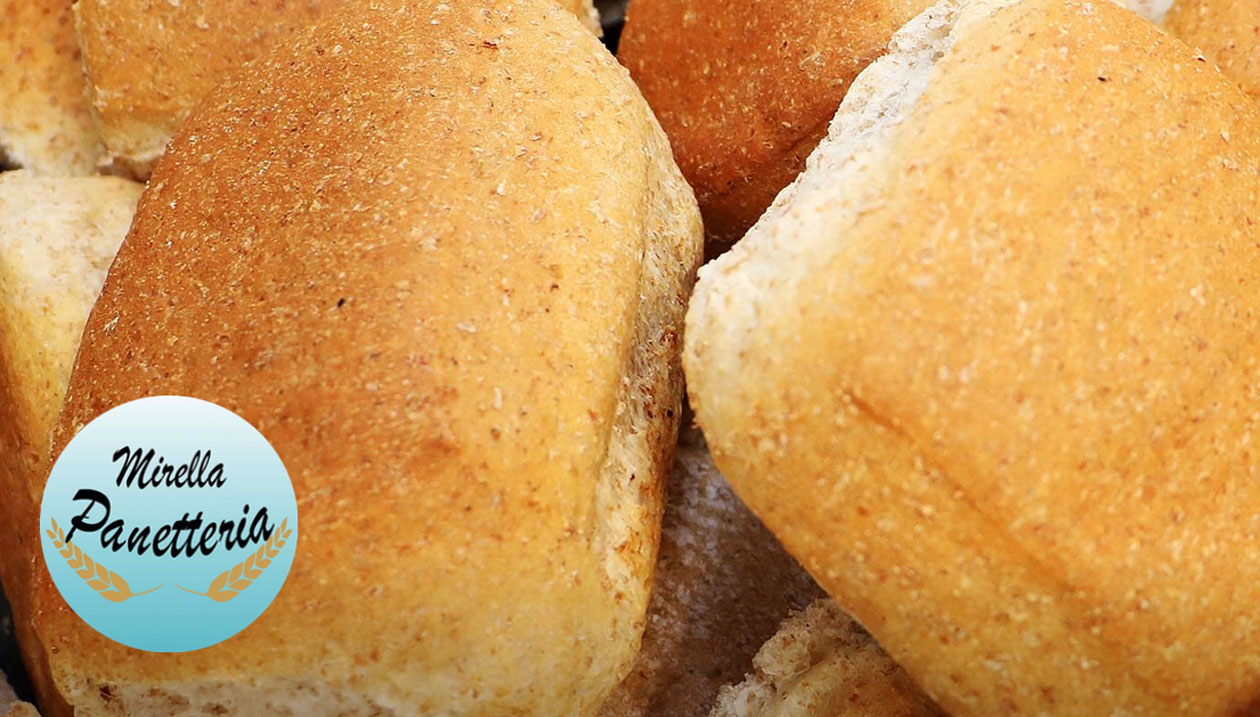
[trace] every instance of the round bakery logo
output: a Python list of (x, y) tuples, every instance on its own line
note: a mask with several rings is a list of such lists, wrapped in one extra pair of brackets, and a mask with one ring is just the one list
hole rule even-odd
[(212, 403), (178, 395), (140, 399), (115, 407), (88, 424), (70, 441), (53, 466), (41, 504), (41, 541), (45, 560), (56, 587), (75, 613), (103, 635), (131, 647), (156, 652), (183, 652), (207, 647), (234, 636), (258, 618), (280, 592), (294, 558), (298, 540), (298, 512), (292, 484), (278, 455), (264, 437), (239, 415)]

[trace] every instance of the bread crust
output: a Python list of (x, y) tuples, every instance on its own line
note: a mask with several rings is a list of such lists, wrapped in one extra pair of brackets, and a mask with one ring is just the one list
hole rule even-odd
[(1201, 49), (1211, 61), (1217, 64), (1224, 74), (1236, 83), (1253, 98), (1260, 99), (1260, 11), (1254, 3), (1234, 2), (1227, 0), (1175, 0), (1164, 21), (1164, 28), (1190, 45)]
[(176, 393), (211, 400), (237, 412), (266, 435), (287, 466), (298, 498), (303, 536), (283, 591), (259, 621), (228, 641), (193, 653), (155, 656), (115, 644), (77, 622), (41, 572), (34, 623), (49, 649), (52, 680), (78, 713), (166, 714), (175, 709), (282, 714), (585, 714), (594, 710), (630, 667), (642, 631), (662, 497), (680, 409), (680, 321), (702, 244), (698, 211), (647, 105), (605, 49), (558, 6), (543, 1), (417, 3), (393, 0), (354, 5), (247, 69), (187, 121), (158, 166), (86, 329), (55, 445), (112, 405), (146, 395)]
[(720, 469), (803, 565), (951, 715), (1100, 712), (1226, 714), (1254, 709), (1260, 685), (1251, 632), (1260, 568), (1253, 506), (1260, 500), (1249, 443), (1254, 430), (1256, 281), (1260, 281), (1254, 209), (1260, 199), (1260, 121), (1255, 104), (1186, 46), (1109, 3), (1026, 0), (1003, 9), (975, 2), (948, 24), (920, 23), (900, 41), (938, 57), (923, 91), (899, 120), (854, 154), (828, 153), (866, 118), (857, 100), (897, 91), (914, 73), (882, 74), (883, 60), (860, 78), (807, 171), (735, 250), (704, 270), (689, 313), (685, 360), (692, 402)]
[[(103, 161), (145, 179), (182, 122), (214, 87), (245, 64), (310, 25), (320, 17), (346, 4), (346, 0), (184, 0), (175, 3), (162, 0), (80, 0), (75, 7), (77, 28), (90, 90), (91, 108), (110, 156)], [(589, 0), (564, 0), (586, 26), (598, 31), (598, 18)]]
[(883, 51), (895, 30), (931, 3), (926, 0), (754, 0), (634, 0), (619, 44), (619, 57), (629, 70), (666, 130), (681, 169), (696, 192), (714, 253), (739, 239), (777, 195), (803, 169), (805, 159), (820, 140), (855, 75)]
[(79, 176), (93, 173), (102, 149), (91, 118), (73, 25), (70, 0), (0, 0), (0, 64), (4, 69), (0, 73), (0, 160), (48, 176)]

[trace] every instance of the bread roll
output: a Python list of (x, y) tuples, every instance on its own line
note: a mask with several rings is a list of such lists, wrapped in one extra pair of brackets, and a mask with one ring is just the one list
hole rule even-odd
[(1189, 44), (1202, 50), (1209, 60), (1217, 64), (1223, 72), (1253, 98), (1260, 99), (1260, 6), (1253, 2), (1236, 2), (1232, 0), (1175, 0), (1165, 20), (1166, 29)]
[[(346, 4), (346, 0), (131, 0), (80, 0), (76, 6), (78, 32), (90, 86), (93, 111), (112, 161), (145, 179), (175, 131), (202, 98), (227, 76), (275, 44), (282, 43), (323, 14)], [(598, 19), (590, 0), (563, 0), (588, 26), (598, 30)]]
[(755, 652), (792, 610), (802, 609), (823, 592), (731, 491), (724, 478), (717, 471), (697, 428), (683, 429), (668, 485), (660, 548), (642, 647), (631, 672), (600, 710), (601, 717), (706, 717), (721, 686), (743, 678)]
[(135, 651), (97, 634), (72, 615), (41, 570), (31, 617), (52, 673), (44, 694), (59, 693), (79, 715), (201, 713), (292, 715), (446, 714), (591, 714), (628, 671), (641, 639), (659, 533), (664, 478), (676, 437), (681, 391), (681, 318), (703, 243), (698, 212), (654, 117), (621, 68), (589, 31), (546, 0), (471, 0), (431, 4), (379, 0), (350, 6), (243, 71), (188, 119), (157, 167), (85, 331), (55, 440), (58, 450), (83, 425), (112, 406), (144, 396), (176, 393), (213, 401), (236, 412), (266, 435), (291, 474), (301, 514), (302, 539), (282, 593), (255, 623), (221, 644), (176, 656)]
[(1260, 276), (1260, 119), (1256, 105), (1186, 46), (1129, 12), (1086, 0), (987, 1), (936, 6), (900, 31), (887, 55), (860, 75), (807, 169), (733, 251), (705, 268), (689, 309), (685, 361), (692, 403), (718, 465), (739, 494), (821, 584), (950, 714), (1224, 714), (1256, 709), (1260, 686), (1252, 624), (1260, 600), (1259, 481), (1252, 479), (1260, 370), (1255, 334)]
[(915, 685), (900, 667), (892, 662), (864, 630), (830, 599), (820, 599), (790, 617), (758, 652), (754, 660), (755, 673), (737, 686), (723, 688), (710, 717), (803, 717), (810, 714), (819, 717), (932, 717), (944, 714)]
[(71, 7), (73, 0), (0, 0), (0, 99), (0, 163), (28, 168), (36, 173), (53, 176), (72, 176), (92, 173), (102, 150), (91, 118), (72, 20)]
[(37, 545), (40, 480), (48, 466), (52, 431), (63, 399), (84, 324), (105, 279), (106, 272), (126, 232), (142, 186), (114, 177), (41, 178), (28, 171), (0, 173), (0, 526), (0, 578), (15, 615), (14, 630), (28, 650), (29, 668), (37, 683), (46, 667), (33, 652), (36, 641), (29, 618), (32, 574), (39, 559)]
[(682, 171), (697, 193), (707, 236), (717, 250), (739, 239), (785, 185), (803, 168), (805, 159), (826, 133), (827, 125), (856, 74), (883, 51), (894, 31), (929, 4), (928, 0), (760, 0), (633, 0), (617, 52), (663, 125)]

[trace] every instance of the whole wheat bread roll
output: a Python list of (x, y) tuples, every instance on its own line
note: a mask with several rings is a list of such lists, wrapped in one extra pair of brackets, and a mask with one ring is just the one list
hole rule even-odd
[(776, 196), (803, 168), (805, 159), (826, 133), (828, 123), (856, 74), (882, 53), (894, 31), (930, 4), (928, 0), (726, 0), (632, 0), (617, 52), (658, 116), (672, 144), (679, 165), (696, 192), (704, 219), (706, 234), (717, 251), (740, 238)]
[(31, 614), (52, 676), (42, 694), (59, 694), (79, 715), (201, 713), (292, 715), (467, 714), (590, 714), (629, 670), (643, 631), (666, 473), (676, 436), (681, 391), (680, 324), (702, 244), (698, 211), (648, 107), (615, 60), (571, 15), (546, 0), (416, 2), (379, 0), (348, 7), (246, 69), (190, 117), (157, 167), (86, 328), (55, 440), (57, 450), (85, 423), (117, 403), (155, 394), (185, 394), (222, 404), (255, 425), (276, 449), (294, 480), (303, 537), (282, 593), (256, 622), (224, 643), (176, 657), (132, 650), (95, 633), (69, 611), (42, 569)]
[(860, 75), (808, 167), (734, 250), (704, 269), (689, 310), (685, 361), (692, 403), (718, 465), (741, 496), (831, 595), (951, 714), (1243, 714), (1260, 706), (1260, 670), (1252, 628), (1260, 605), (1260, 481), (1255, 480), (1260, 299), (1260, 115), (1255, 104), (1189, 47), (1110, 3), (1069, 0), (986, 1), (935, 6), (898, 33), (888, 54)]
[(113, 177), (43, 178), (26, 171), (0, 173), (0, 527), (0, 580), (15, 615), (14, 631), (25, 648), (29, 671), (37, 684), (48, 672), (32, 628), (30, 595), (34, 570), (43, 568), (37, 545), (41, 479), (49, 465), (52, 432), (63, 400), (80, 337), (89, 312), (105, 280), (106, 272), (129, 226), (142, 185)]
[(76, 176), (93, 173), (102, 150), (89, 109), (79, 50), (74, 31), (71, 7), (74, 0), (0, 0), (0, 163), (23, 167), (40, 174), (52, 176)]
[[(310, 25), (320, 16), (347, 4), (345, 0), (81, 0), (75, 5), (78, 33), (90, 90), (92, 108), (109, 155), (105, 161), (120, 166), (141, 179), (147, 177), (175, 131), (203, 97), (228, 76), (272, 47), (289, 41), (297, 31)], [(590, 0), (564, 0), (588, 27), (598, 30), (598, 19)]]

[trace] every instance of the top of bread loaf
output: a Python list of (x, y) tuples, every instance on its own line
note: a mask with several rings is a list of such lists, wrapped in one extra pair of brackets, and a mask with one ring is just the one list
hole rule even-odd
[(88, 107), (78, 45), (75, 38), (70, 0), (0, 0), (0, 104), (0, 159), (43, 175), (58, 176), (86, 175), (94, 172), (101, 148)]
[(741, 237), (778, 193), (803, 167), (805, 158), (821, 138), (854, 76), (881, 53), (895, 30), (929, 4), (928, 0), (731, 0), (633, 0), (618, 52), (667, 132), (680, 166), (696, 191), (710, 239), (726, 245)]
[(247, 68), (190, 116), (158, 165), (86, 329), (60, 425), (57, 447), (100, 412), (129, 399), (168, 392), (211, 400), (238, 413), (265, 434), (287, 466), (298, 497), (303, 536), (284, 589), (262, 618), (223, 644), (176, 656), (144, 653), (112, 643), (79, 623), (44, 581), (38, 611), (57, 687), (72, 704), (144, 714), (266, 707), (272, 714), (590, 713), (628, 670), (641, 633), (658, 530), (662, 480), (676, 427), (681, 375), (676, 358), (682, 312), (701, 244), (698, 212), (654, 118), (622, 68), (574, 17), (547, 0), (414, 2), (355, 3)]
[(1226, 713), (1250, 706), (1260, 674), (1250, 655), (1249, 614), (1260, 599), (1260, 526), (1249, 509), (1260, 497), (1250, 445), (1257, 426), (1255, 324), (1260, 267), (1254, 211), (1260, 199), (1260, 118), (1256, 105), (1190, 48), (1107, 2), (1028, 0), (938, 6), (902, 31), (891, 53), (860, 76), (807, 170), (732, 252), (706, 267), (690, 308), (685, 359), (694, 408), (722, 472), (797, 558), (948, 711), (966, 714), (1096, 711), (1100, 701), (1132, 711)]
[[(110, 160), (144, 179), (183, 120), (217, 84), (271, 47), (311, 24), (319, 16), (346, 4), (345, 0), (184, 0), (180, 2), (151, 2), (147, 0), (80, 0), (75, 7), (92, 104)], [(564, 0), (588, 27), (598, 30), (598, 18), (589, 0)]]

